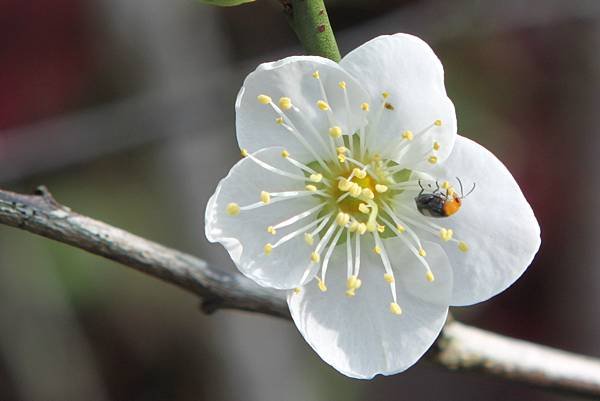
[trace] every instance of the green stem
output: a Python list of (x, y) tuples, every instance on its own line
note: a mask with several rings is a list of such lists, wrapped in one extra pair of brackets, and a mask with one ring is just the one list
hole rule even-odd
[(288, 17), (290, 25), (296, 33), (305, 50), (308, 54), (320, 56), (339, 62), (341, 58), (334, 34), (330, 24), (326, 9), (323, 0), (280, 0)]

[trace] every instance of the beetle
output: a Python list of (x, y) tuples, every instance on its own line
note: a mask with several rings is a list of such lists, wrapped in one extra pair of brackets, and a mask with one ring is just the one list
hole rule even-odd
[(457, 176), (456, 178), (459, 183), (461, 195), (459, 196), (447, 189), (445, 193), (440, 190), (439, 184), (436, 180), (436, 189), (430, 193), (425, 193), (425, 188), (421, 185), (421, 181), (419, 179), (419, 185), (421, 189), (420, 193), (414, 198), (418, 211), (425, 216), (438, 218), (451, 216), (458, 212), (462, 205), (462, 199), (463, 199), (474, 191), (475, 187), (475, 182), (469, 192), (464, 196), (462, 182)]

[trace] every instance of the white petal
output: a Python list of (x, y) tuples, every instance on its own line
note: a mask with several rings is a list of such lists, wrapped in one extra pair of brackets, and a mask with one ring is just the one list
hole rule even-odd
[[(444, 160), (452, 151), (457, 129), (454, 105), (446, 94), (442, 64), (429, 46), (419, 38), (406, 34), (396, 34), (389, 36), (380, 36), (362, 45), (344, 57), (340, 63), (343, 68), (359, 80), (368, 91), (373, 102), (369, 116), (369, 128), (368, 140), (370, 148), (383, 153), (394, 143), (399, 142), (404, 131), (408, 130), (414, 133), (410, 154), (414, 160), (401, 160), (403, 164), (425, 163), (432, 149), (433, 142), (437, 141), (441, 145), (437, 155), (439, 161)], [(381, 104), (383, 91), (390, 95), (385, 101), (393, 106), (393, 110), (382, 109), (380, 122), (374, 122)], [(441, 120), (441, 126), (432, 125), (437, 120)], [(400, 161), (398, 155), (392, 156), (395, 160)]]
[[(344, 295), (346, 287), (345, 251), (343, 246), (337, 247), (327, 278), (328, 291), (322, 293), (315, 285), (308, 285), (298, 294), (288, 295), (288, 302), (293, 319), (305, 339), (322, 359), (347, 376), (356, 378), (369, 379), (378, 374), (389, 375), (403, 371), (415, 363), (429, 348), (439, 333), (446, 319), (452, 284), (452, 276), (448, 261), (440, 246), (427, 242), (428, 257), (437, 278), (432, 284), (426, 280), (423, 267), (398, 238), (383, 240), (390, 255), (396, 276), (398, 303), (402, 309), (402, 315), (395, 315), (390, 312), (391, 294), (389, 284), (383, 279), (384, 271), (380, 258), (368, 249), (364, 249), (360, 277), (363, 285), (356, 291), (356, 296), (351, 298)], [(368, 247), (372, 247), (372, 241), (363, 241)]]
[[(270, 204), (253, 210), (242, 211), (236, 216), (231, 216), (226, 213), (227, 204), (234, 202), (241, 206), (258, 202), (262, 191), (274, 192), (296, 190), (303, 190), (304, 184), (300, 181), (296, 181), (267, 171), (248, 158), (244, 158), (237, 163), (219, 184), (206, 209), (206, 235), (209, 241), (223, 244), (241, 272), (261, 285), (281, 289), (293, 288), (299, 285), (302, 274), (309, 265), (310, 249), (305, 243), (302, 235), (276, 248), (267, 256), (264, 252), (264, 246), (268, 243), (274, 244), (282, 235), (314, 220), (314, 215), (303, 220), (290, 228), (278, 230), (276, 237), (266, 231), (268, 227), (311, 208), (320, 203), (319, 198), (312, 196), (303, 197)], [(281, 148), (269, 148), (253, 153), (257, 158), (283, 170), (300, 175), (301, 171), (281, 157)]]
[(467, 305), (486, 300), (509, 287), (525, 270), (530, 264), (540, 245), (540, 228), (531, 208), (511, 174), (506, 168), (492, 153), (472, 140), (458, 136), (453, 153), (447, 161), (431, 173), (440, 179), (447, 179), (458, 188), (456, 177), (460, 178), (467, 192), (475, 182), (477, 187), (468, 197), (463, 200), (461, 209), (445, 222), (435, 221), (453, 228), (455, 236), (467, 242), (469, 249), (466, 253), (459, 251), (455, 243), (449, 242), (444, 244), (454, 272), (454, 288), (451, 305)]
[[(252, 151), (271, 146), (284, 146), (291, 152), (294, 158), (304, 161), (312, 161), (316, 158), (289, 132), (281, 125), (276, 124), (275, 120), (279, 115), (269, 106), (257, 102), (257, 96), (264, 95), (270, 96), (276, 105), (281, 97), (288, 97), (301, 112), (296, 112), (293, 108), (285, 111), (286, 121), (291, 121), (301, 134), (313, 147), (320, 156), (325, 156), (325, 149), (316, 138), (316, 133), (329, 144), (329, 129), (333, 126), (339, 126), (345, 134), (354, 132), (366, 124), (365, 113), (360, 110), (360, 103), (369, 101), (368, 95), (355, 79), (345, 72), (337, 63), (321, 57), (309, 56), (293, 56), (279, 61), (262, 64), (247, 77), (238, 95), (236, 103), (236, 127), (239, 146)], [(316, 103), (320, 100), (327, 100), (332, 112), (331, 114), (318, 108)], [(352, 112), (347, 111), (344, 90), (339, 86), (339, 82), (345, 82), (349, 105)], [(315, 71), (319, 71), (320, 79), (316, 79), (312, 76)], [(323, 85), (327, 99), (323, 98), (320, 83)], [(328, 158), (336, 158), (332, 150)]]

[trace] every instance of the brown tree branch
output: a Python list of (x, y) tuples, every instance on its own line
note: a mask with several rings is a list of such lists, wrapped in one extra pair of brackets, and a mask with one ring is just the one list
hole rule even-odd
[[(282, 293), (260, 287), (241, 275), (217, 271), (211, 268), (203, 261), (193, 256), (171, 249), (96, 220), (78, 214), (57, 202), (45, 187), (39, 187), (33, 195), (26, 195), (0, 190), (0, 223), (18, 228), (89, 251), (183, 288), (201, 297), (203, 310), (212, 312), (220, 308), (226, 308), (257, 312), (290, 319), (289, 313)], [(428, 354), (429, 359), (448, 369), (464, 371), (478, 371), (543, 388), (594, 398), (600, 397), (600, 360), (574, 354), (502, 336), (464, 325), (454, 321), (449, 321), (437, 341)]]
[(262, 288), (242, 276), (217, 271), (209, 268), (205, 262), (195, 257), (160, 245), (104, 223), (73, 212), (68, 208), (57, 203), (45, 187), (39, 187), (33, 195), (24, 195), (0, 190), (0, 223), (26, 230), (39, 235), (80, 248), (115, 261), (188, 290), (200, 296), (203, 300), (203, 309), (208, 312), (221, 308), (232, 308), (259, 312), (289, 318), (287, 306), (280, 293)]

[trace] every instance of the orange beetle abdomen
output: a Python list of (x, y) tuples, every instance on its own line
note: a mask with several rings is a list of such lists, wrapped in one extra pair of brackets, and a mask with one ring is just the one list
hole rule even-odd
[(456, 213), (460, 209), (461, 205), (461, 200), (458, 198), (454, 198), (451, 200), (449, 200), (445, 202), (442, 208), (443, 213), (445, 217), (451, 216), (452, 215)]

